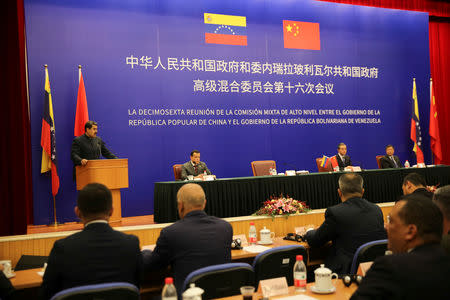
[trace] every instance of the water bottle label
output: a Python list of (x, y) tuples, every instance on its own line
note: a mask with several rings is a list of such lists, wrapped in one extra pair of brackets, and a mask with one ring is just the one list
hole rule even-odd
[(257, 238), (255, 237), (249, 237), (249, 243), (256, 243), (257, 242)]
[(305, 287), (307, 283), (306, 277), (306, 273), (301, 273), (299, 272), (297, 273), (298, 272), (294, 273), (294, 283), (295, 287)]

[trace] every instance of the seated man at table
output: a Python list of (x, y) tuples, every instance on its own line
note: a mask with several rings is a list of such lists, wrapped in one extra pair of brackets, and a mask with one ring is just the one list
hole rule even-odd
[(102, 184), (91, 183), (79, 191), (75, 212), (85, 226), (82, 231), (56, 241), (51, 251), (41, 287), (42, 298), (48, 299), (58, 292), (65, 289), (83, 285), (113, 282), (127, 282), (138, 286), (141, 277), (142, 263), (142, 258), (137, 237), (114, 230), (108, 223), (113, 210), (112, 205), (112, 198), (110, 190)]
[(385, 149), (386, 153), (386, 155), (380, 158), (381, 169), (394, 168), (401, 168), (402, 166), (398, 156), (394, 155), (394, 151), (395, 151), (394, 147), (391, 145), (387, 145)]
[(338, 146), (337, 151), (338, 149), (338, 153), (335, 157), (339, 167), (339, 170), (342, 171), (348, 166), (352, 166), (352, 163), (350, 158), (347, 154), (347, 147), (344, 143), (340, 143)]
[(409, 197), (403, 196), (394, 206), (388, 217), (386, 226), (388, 237), (388, 248), (394, 253), (376, 259), (350, 300), (367, 299), (387, 299), (391, 300), (400, 299), (416, 300), (427, 299), (449, 299), (450, 293), (450, 258), (439, 244), (442, 236), (442, 214), (438, 207), (432, 202), (420, 195), (416, 195)]
[(450, 256), (450, 185), (449, 185), (436, 189), (433, 197), (433, 201), (440, 209), (443, 215), (443, 235), (441, 245), (446, 251)]
[(427, 190), (426, 185), (426, 183), (422, 176), (416, 173), (411, 173), (404, 177), (402, 187), (403, 193), (404, 195), (415, 194), (419, 194), (431, 200), (433, 196), (433, 193)]
[(204, 191), (199, 184), (184, 184), (177, 193), (178, 210), (181, 220), (163, 229), (160, 234), (153, 252), (146, 250), (143, 251), (144, 266), (145, 270), (157, 270), (171, 265), (173, 273), (175, 286), (179, 294), (183, 293), (182, 286), (184, 281), (188, 274), (197, 269), (208, 266), (217, 264), (228, 263), (231, 261), (231, 247), (233, 232), (231, 225), (227, 222), (223, 220), (212, 216), (208, 216), (204, 211), (206, 200)]
[(182, 165), (182, 171), (181, 176), (182, 180), (188, 179), (188, 175), (192, 175), (195, 178), (202, 178), (205, 171), (207, 175), (211, 175), (211, 173), (207, 166), (204, 162), (200, 161), (200, 151), (196, 150), (193, 150), (190, 155), (190, 161), (187, 162)]
[(338, 193), (343, 203), (328, 208), (325, 212), (325, 220), (321, 226), (317, 229), (309, 229), (306, 233), (304, 237), (311, 247), (319, 247), (332, 240), (332, 247), (330, 252), (325, 261), (325, 265), (336, 273), (341, 274), (348, 273), (350, 268), (353, 257), (358, 247), (367, 242), (386, 238), (382, 211), (378, 206), (362, 198), (364, 192), (363, 185), (363, 179), (359, 174), (354, 173), (350, 173), (340, 176)]

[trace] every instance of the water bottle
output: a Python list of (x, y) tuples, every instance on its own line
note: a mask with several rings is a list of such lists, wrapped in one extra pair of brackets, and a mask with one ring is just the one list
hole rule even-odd
[(269, 168), (269, 175), (273, 175), (273, 169), (271, 168)]
[(171, 277), (166, 277), (165, 280), (165, 285), (162, 291), (161, 298), (163, 300), (177, 300), (177, 294), (175, 286), (173, 284), (173, 278)]
[(249, 231), (249, 246), (256, 245), (257, 241), (257, 235), (256, 228), (253, 221), (252, 223), (251, 221)]
[(408, 160), (406, 160), (404, 164), (405, 169), (406, 168), (409, 168), (410, 166), (410, 164)]
[(293, 271), (294, 282), (295, 292), (306, 292), (307, 276), (307, 272), (306, 267), (303, 261), (303, 256), (301, 255), (297, 255), (296, 258), (296, 262), (294, 266)]

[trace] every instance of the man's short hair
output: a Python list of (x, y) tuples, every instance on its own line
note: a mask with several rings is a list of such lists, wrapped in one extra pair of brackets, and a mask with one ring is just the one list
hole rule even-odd
[(179, 190), (177, 194), (177, 200), (178, 202), (182, 202), (185, 206), (192, 207), (200, 207), (204, 205), (206, 198), (203, 188), (200, 185), (192, 183), (190, 183), (182, 186)]
[(346, 146), (346, 144), (342, 142), (340, 144), (339, 142), (337, 149), (340, 149), (341, 146)]
[(424, 186), (425, 188), (426, 184), (425, 179), (420, 175), (417, 173), (411, 173), (404, 177), (404, 179), (402, 185), (405, 185), (407, 181), (414, 185), (415, 186)]
[(200, 151), (198, 150), (195, 150), (191, 151), (190, 155), (191, 157), (196, 153), (200, 154)]
[(86, 122), (85, 125), (85, 132), (87, 129), (91, 129), (94, 125), (97, 126), (98, 126), (97, 122), (90, 120)]
[(79, 191), (77, 200), (77, 204), (78, 208), (85, 217), (109, 214), (112, 208), (112, 197), (111, 192), (105, 185), (98, 183), (91, 183), (86, 185), (83, 189)]
[(339, 188), (344, 195), (357, 193), (362, 194), (363, 192), (363, 179), (359, 174), (353, 173), (348, 173), (340, 176), (338, 183), (339, 184)]
[(437, 189), (434, 193), (433, 197), (433, 201), (439, 206), (442, 212), (445, 219), (450, 220), (450, 185), (448, 185)]
[(389, 144), (385, 147), (385, 150), (389, 149), (387, 148), (391, 148), (395, 149), (393, 145)]
[(405, 203), (399, 212), (399, 217), (405, 225), (413, 224), (416, 225), (418, 235), (425, 243), (440, 242), (442, 237), (443, 229), (443, 218), (441, 210), (431, 201), (422, 195), (408, 195), (408, 197), (401, 197), (399, 201), (404, 201)]

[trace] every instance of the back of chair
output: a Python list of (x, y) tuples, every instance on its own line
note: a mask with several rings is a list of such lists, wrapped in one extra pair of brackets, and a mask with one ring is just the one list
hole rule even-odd
[(181, 176), (182, 170), (182, 164), (176, 164), (174, 165), (173, 166), (174, 175), (175, 181), (177, 181), (182, 180)]
[(265, 160), (263, 161), (252, 161), (251, 163), (253, 174), (253, 176), (262, 176), (271, 175), (269, 171), (270, 168), (276, 169), (276, 165), (275, 161), (271, 160)]
[(225, 264), (215, 265), (202, 268), (192, 272), (187, 276), (184, 282), (182, 292), (183, 292), (189, 287), (190, 283), (194, 283), (196, 287), (200, 287), (204, 290), (203, 299), (208, 299), (225, 297), (240, 294), (240, 287), (243, 286), (254, 285), (254, 274), (253, 269), (249, 264), (243, 263), (229, 263)]
[(384, 256), (387, 249), (387, 238), (382, 240), (378, 240), (369, 242), (362, 245), (357, 249), (353, 258), (352, 264), (350, 270), (350, 274), (356, 274), (359, 264), (363, 262), (373, 261), (380, 256)]
[(378, 155), (377, 154), (376, 159), (378, 166), (379, 169), (382, 169), (381, 162), (381, 158), (385, 155)]
[(255, 274), (255, 286), (258, 286), (260, 280), (281, 277), (286, 277), (289, 286), (293, 285), (293, 267), (296, 261), (296, 255), (303, 255), (303, 260), (306, 266), (308, 257), (306, 249), (300, 245), (292, 245), (288, 246), (285, 246), (273, 248), (265, 251), (256, 256), (253, 263), (253, 266)]
[(67, 289), (59, 292), (52, 297), (51, 300), (92, 300), (97, 299), (120, 300), (138, 300), (140, 297), (139, 289), (132, 284), (124, 282), (117, 282), (113, 283), (106, 283), (90, 285), (86, 285)]
[(327, 165), (323, 167), (321, 166), (322, 162), (322, 158), (316, 158), (316, 163), (318, 170), (318, 172), (328, 172), (333, 171), (333, 169), (330, 161), (329, 163), (328, 161)]

